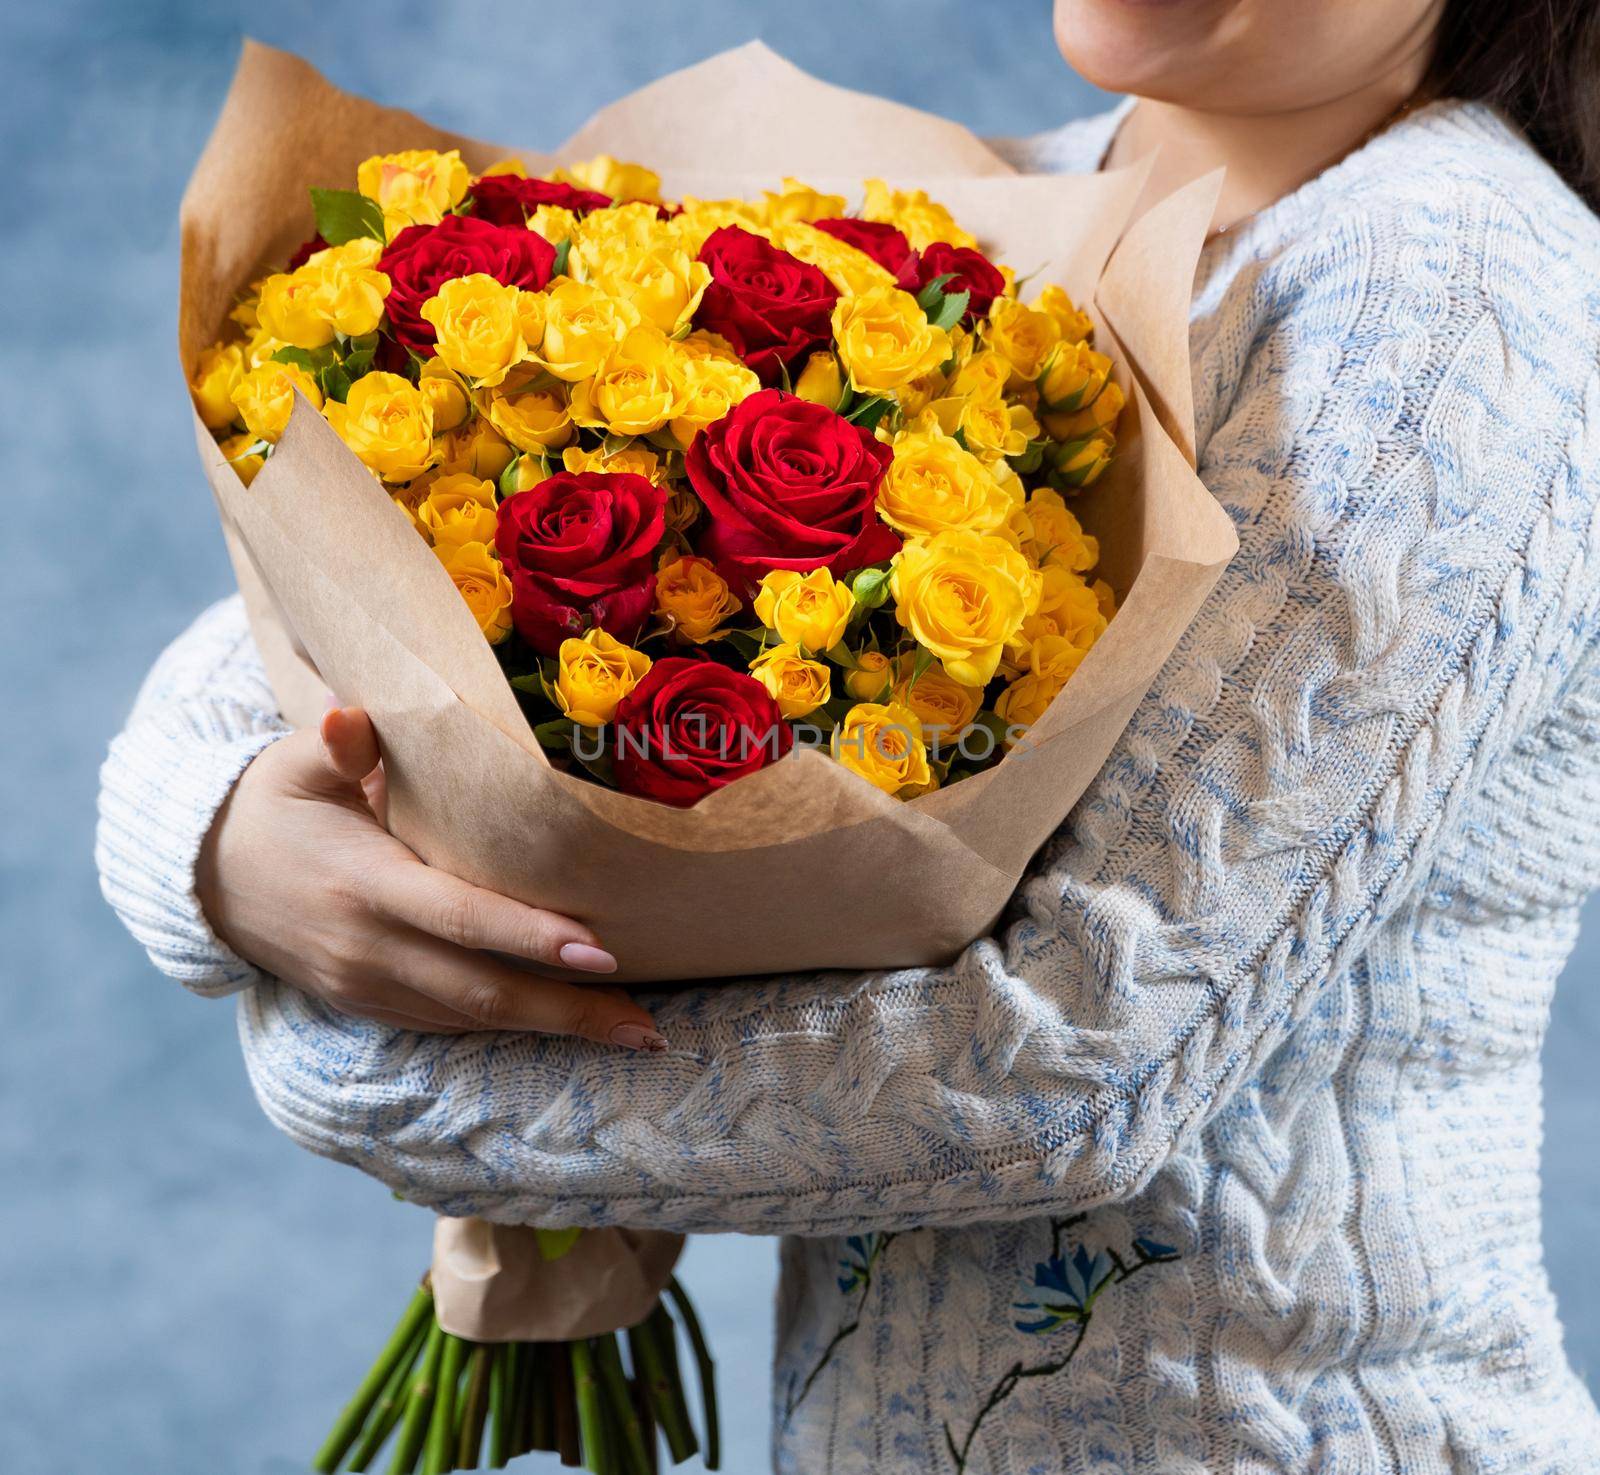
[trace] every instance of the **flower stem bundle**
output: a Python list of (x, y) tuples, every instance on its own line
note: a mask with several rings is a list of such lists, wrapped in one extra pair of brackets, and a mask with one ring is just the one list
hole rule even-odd
[[(450, 1471), (505, 1467), (511, 1459), (536, 1449), (556, 1453), (565, 1465), (604, 1475), (656, 1475), (664, 1444), (668, 1463), (678, 1465), (700, 1452), (707, 1469), (719, 1469), (720, 1445), (713, 1364), (697, 1315), (681, 1284), (673, 1277), (664, 1298), (637, 1326), (568, 1342), (472, 1342), (446, 1332), (435, 1319), (432, 1286), (424, 1280), (312, 1461), (321, 1475), (381, 1468), (394, 1475), (443, 1475)], [(680, 1369), (678, 1339), (684, 1334), (699, 1377), (702, 1430), (696, 1431)], [(376, 1463), (388, 1448), (388, 1463)]]

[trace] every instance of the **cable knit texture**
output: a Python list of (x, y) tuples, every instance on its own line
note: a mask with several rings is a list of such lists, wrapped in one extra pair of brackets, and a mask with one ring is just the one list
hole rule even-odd
[[(421, 1038), (342, 1018), (266, 978), (241, 997), (242, 1043), (265, 1111), (293, 1137), (441, 1210), (515, 1221), (788, 1234), (776, 1350), (775, 1463), (796, 1475), (1092, 1471), (1560, 1472), (1600, 1470), (1600, 1415), (1567, 1364), (1539, 1250), (1539, 1053), (1550, 995), (1600, 863), (1593, 822), (1600, 799), (1600, 583), (1593, 526), (1600, 479), (1600, 225), (1508, 127), (1485, 108), (1443, 103), (1424, 110), (1205, 250), (1195, 291), (1192, 339), (1201, 475), (1235, 520), (1242, 548), (1090, 790), (1029, 874), (1002, 929), (945, 970), (790, 978), (690, 989), (653, 1001), (674, 1050), (661, 1059), (530, 1037)], [(107, 893), (163, 970), (211, 992), (250, 976), (210, 935), (193, 901), (192, 858), (229, 781), (279, 726), (236, 600), (213, 609), (163, 657), (106, 768), (100, 855)], [(1102, 118), (1008, 147), (1035, 169), (1093, 169), (1112, 127)]]

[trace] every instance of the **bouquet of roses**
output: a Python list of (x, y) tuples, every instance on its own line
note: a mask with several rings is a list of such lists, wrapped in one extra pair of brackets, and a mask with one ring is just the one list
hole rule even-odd
[(867, 181), (855, 214), (846, 199), (788, 179), (759, 197), (663, 202), (654, 171), (605, 157), (532, 178), (512, 159), (472, 176), (456, 150), (410, 149), (363, 160), (353, 190), (312, 188), (318, 233), (233, 308), (234, 335), (201, 353), (191, 383), (199, 411), (247, 482), (284, 431), (296, 392), (317, 407), (408, 516), (464, 596), (546, 749), (626, 793), (683, 806), (784, 756), (797, 742), (817, 746), (883, 792), (909, 799), (981, 770), (1017, 742), (1063, 688), (1115, 611), (1110, 585), (1088, 578), (1099, 553), (1066, 502), (1108, 466), (1123, 394), (1093, 342), (1094, 324), (1055, 283), (1023, 302), (1010, 267), (989, 261), (960, 222), (924, 192)]
[[(1130, 223), (1143, 171), (1071, 179), (1020, 176), (954, 124), (814, 82), (757, 47), (711, 60), (605, 110), (554, 158), (500, 151), (339, 93), (295, 59), (251, 45), (184, 203), (180, 337), (204, 462), (256, 638), (284, 715), (314, 723), (329, 689), (371, 712), (383, 747), (390, 829), (431, 865), (591, 924), (631, 981), (941, 963), (995, 923), (1032, 856), (1084, 791), (1236, 545), (1229, 521), (1193, 475), (1187, 298), (1215, 187), (1190, 187)], [(602, 1472), (653, 1469), (659, 1429), (674, 1460), (717, 1449), (709, 1355), (672, 1273), (679, 1237), (611, 1228), (574, 1233), (439, 1217), (430, 1276), (320, 1454), (318, 1468), (363, 1468), (393, 1438), (392, 1470), (446, 1470), (546, 1446)], [(678, 1374), (680, 1328), (702, 1372), (708, 1406), (697, 1435)]]

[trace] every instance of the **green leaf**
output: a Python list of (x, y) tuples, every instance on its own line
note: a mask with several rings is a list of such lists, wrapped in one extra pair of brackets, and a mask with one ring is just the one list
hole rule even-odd
[[(536, 725), (533, 730), (534, 736), (541, 746), (554, 751), (570, 752), (572, 735), (575, 725), (570, 718), (561, 717)], [(540, 684), (533, 687), (518, 686), (524, 690), (543, 691), (542, 678), (531, 678)], [(513, 681), (514, 686), (529, 678), (519, 678)]]
[(759, 630), (755, 632), (729, 629), (719, 632), (718, 639), (724, 641), (733, 647), (740, 657), (748, 663), (761, 653), (765, 645), (765, 630)]
[(343, 404), (346, 400), (353, 381), (341, 363), (334, 363), (325, 367), (318, 375), (318, 383), (326, 400), (332, 400)]
[(929, 314), (930, 323), (936, 328), (947, 331), (955, 327), (964, 317), (970, 301), (970, 292), (964, 290), (945, 295), (937, 312)]
[(1006, 458), (1008, 463), (1019, 475), (1026, 476), (1038, 470), (1042, 462), (1045, 442), (1035, 441), (1030, 443), (1022, 455)]
[(383, 212), (377, 202), (356, 191), (320, 189), (313, 187), (310, 191), (318, 234), (331, 245), (340, 245), (357, 238), (368, 237), (383, 243), (387, 240)]
[(931, 667), (935, 660), (934, 653), (919, 645), (916, 650), (912, 672), (907, 686), (912, 688)]
[(894, 401), (886, 397), (870, 397), (863, 400), (845, 417), (849, 422), (869, 431), (875, 428), (879, 422), (893, 406)]
[(874, 567), (861, 570), (851, 581), (851, 589), (857, 611), (877, 609), (887, 600), (890, 571), (889, 567)]
[(569, 1253), (582, 1233), (581, 1228), (574, 1228), (560, 1229), (535, 1228), (536, 1243), (541, 1259), (547, 1262), (557, 1260)]
[(517, 690), (537, 695), (542, 695), (544, 690), (542, 675), (537, 672), (509, 677), (509, 684)]
[(552, 277), (566, 274), (572, 242), (569, 236), (555, 245), (555, 255), (551, 273)]
[(302, 369), (309, 375), (315, 376), (326, 364), (329, 360), (320, 350), (314, 352), (291, 346), (285, 346), (275, 350), (271, 357), (273, 361), (287, 364)]
[(824, 658), (846, 670), (855, 670), (859, 664), (855, 654), (841, 641), (823, 653)]
[(615, 788), (617, 784), (614, 769), (614, 759), (611, 750), (607, 748), (596, 754), (585, 750), (574, 749), (572, 755), (581, 766), (595, 778), (607, 786)]
[(917, 294), (916, 300), (930, 318), (942, 308), (945, 296), (945, 286), (954, 279), (956, 273), (945, 273), (937, 276), (924, 285)]

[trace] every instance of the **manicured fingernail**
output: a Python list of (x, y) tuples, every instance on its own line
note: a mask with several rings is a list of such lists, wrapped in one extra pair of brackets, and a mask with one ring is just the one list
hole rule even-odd
[(665, 1037), (653, 1030), (635, 1023), (620, 1023), (613, 1028), (609, 1037), (612, 1043), (631, 1050), (653, 1053), (665, 1052), (669, 1045)]
[(579, 970), (601, 973), (615, 972), (618, 966), (616, 959), (603, 949), (586, 944), (573, 942), (565, 945), (559, 951), (560, 960), (568, 966)]

